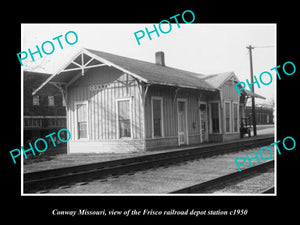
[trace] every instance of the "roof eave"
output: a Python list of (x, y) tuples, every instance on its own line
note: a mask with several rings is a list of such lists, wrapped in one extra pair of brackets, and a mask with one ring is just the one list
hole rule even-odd
[(113, 67), (122, 71), (125, 73), (129, 74), (138, 79), (146, 83), (148, 83), (148, 80), (139, 75), (125, 69), (103, 58), (102, 58), (95, 54), (83, 48), (76, 54), (66, 63), (61, 67), (52, 75), (48, 78), (36, 89), (32, 92), (32, 95), (34, 95), (40, 90), (55, 77), (58, 75), (60, 75), (72, 62), (73, 61), (82, 54), (85, 54), (91, 57), (108, 66)]
[(252, 92), (248, 90), (244, 89), (243, 92), (244, 90), (245, 95), (252, 97), (263, 99), (265, 100), (266, 98), (258, 94)]
[(88, 54), (88, 55), (93, 57), (98, 60), (107, 65), (113, 67), (133, 76), (138, 79), (147, 83), (148, 82), (147, 79), (146, 79), (141, 76), (121, 67), (95, 54), (86, 49), (83, 49), (84, 53)]
[(169, 83), (161, 82), (150, 81), (146, 83), (152, 84), (163, 85), (177, 87), (183, 88), (194, 89), (198, 89), (210, 91), (217, 91), (217, 89), (213, 88), (204, 87), (194, 86), (182, 85)]

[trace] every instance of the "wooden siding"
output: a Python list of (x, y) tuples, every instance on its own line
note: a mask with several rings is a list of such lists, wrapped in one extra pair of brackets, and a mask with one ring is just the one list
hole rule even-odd
[(164, 126), (163, 124), (164, 130), (164, 136), (167, 137), (177, 136), (176, 132), (177, 128), (177, 124), (173, 123), (173, 118), (176, 113), (176, 109), (173, 105), (173, 101), (172, 97), (174, 92), (173, 88), (168, 88), (164, 89), (157, 87), (150, 86), (147, 95), (145, 103), (145, 120), (146, 134), (146, 138), (152, 138), (152, 125), (151, 104), (151, 97), (162, 97), (163, 99), (163, 115), (164, 121), (163, 119)]
[(229, 80), (225, 82), (222, 87), (221, 90), (223, 100), (228, 101), (240, 102), (239, 101), (239, 96), (234, 85), (234, 82), (231, 80)]
[[(187, 123), (189, 140), (189, 144), (200, 143), (200, 132), (199, 109), (199, 99), (201, 95), (201, 101), (207, 101), (208, 96), (206, 92), (198, 90), (184, 89), (179, 89), (176, 96), (176, 88), (174, 87), (151, 85), (149, 88), (146, 98), (145, 105), (145, 128), (146, 140), (148, 140), (148, 145), (156, 145), (156, 141), (160, 146), (163, 145), (163, 139), (165, 139), (165, 146), (177, 144), (178, 134), (177, 101), (175, 100), (179, 98), (187, 100)], [(151, 97), (163, 97), (163, 119), (164, 137), (160, 137), (152, 139), (152, 128), (151, 101)]]
[[(233, 132), (233, 116), (232, 103), (234, 102), (239, 104), (240, 101), (239, 96), (234, 85), (234, 80), (227, 80), (222, 86), (220, 90), (221, 92), (221, 132), (224, 134), (223, 137), (222, 141), (226, 140), (230, 140), (232, 138), (229, 136), (233, 136), (233, 140), (236, 136), (238, 136), (236, 132)], [(226, 132), (225, 131), (225, 111), (224, 104), (225, 102), (229, 102), (230, 104), (230, 113), (231, 111), (230, 120), (230, 132)], [(238, 132), (239, 130), (239, 120), (241, 119), (238, 119)], [(240, 107), (238, 107), (238, 110), (240, 110)]]
[[(147, 90), (144, 105), (141, 96), (142, 86), (131, 76), (111, 67), (107, 66), (88, 70), (84, 75), (67, 87), (67, 125), (72, 135), (70, 143), (70, 152), (110, 152), (140, 151), (161, 148), (165, 149), (178, 146), (178, 124), (177, 99), (186, 100), (187, 116), (187, 130), (188, 144), (200, 144), (200, 122), (199, 101), (207, 103), (208, 116), (207, 127), (210, 126), (210, 111), (209, 103), (216, 100), (220, 105), (220, 134), (209, 134), (209, 141), (220, 141), (238, 137), (237, 133), (226, 133), (226, 138), (224, 135), (224, 101), (235, 102), (239, 102), (239, 98), (234, 86), (233, 81), (230, 80), (224, 83), (220, 90), (215, 92), (151, 84)], [(118, 132), (117, 101), (121, 99), (130, 99), (131, 105), (131, 138), (119, 138)], [(152, 137), (152, 119), (151, 98), (156, 97), (162, 98), (163, 102), (163, 133), (163, 137)], [(88, 140), (77, 140), (76, 110), (75, 105), (81, 102), (87, 102), (88, 106)], [(110, 84), (100, 89), (92, 90), (90, 85), (99, 85), (101, 84)]]
[[(132, 116), (132, 139), (141, 139), (143, 136), (143, 111), (138, 84), (132, 77), (110, 67), (100, 67), (102, 68), (92, 69), (86, 72), (84, 76), (80, 77), (78, 80), (68, 87), (67, 101), (68, 111), (68, 128), (73, 135), (71, 140), (76, 140), (77, 135), (76, 122), (76, 116), (75, 103), (77, 102), (88, 101), (88, 126), (89, 140), (110, 140), (119, 139), (117, 128), (117, 114), (116, 99), (131, 98)], [(107, 87), (100, 90), (90, 90), (90, 85), (107, 84), (111, 84)]]

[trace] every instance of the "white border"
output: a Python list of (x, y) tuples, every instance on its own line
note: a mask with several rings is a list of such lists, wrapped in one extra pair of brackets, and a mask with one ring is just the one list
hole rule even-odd
[[(21, 66), (21, 75), (20, 73), (21, 79), (21, 146), (23, 146), (24, 140), (24, 75), (23, 66)], [(24, 175), (23, 177), (24, 171), (24, 167), (23, 169), (24, 161), (24, 157), (22, 157), (22, 152), (21, 155), (21, 174), (20, 172), (21, 180), (21, 196), (27, 195), (28, 194), (24, 194)], [(23, 29), (23, 25), (21, 23), (21, 49), (24, 49), (23, 43), (24, 37)]]
[[(274, 100), (275, 104), (273, 122), (274, 120), (274, 131), (275, 143), (277, 140), (277, 79), (273, 79), (275, 80), (274, 97)], [(274, 194), (271, 195), (273, 196), (277, 196), (277, 154), (275, 154), (276, 150), (274, 144), (274, 159), (275, 163), (274, 174)], [(275, 44), (276, 42), (275, 49), (275, 65), (278, 65), (277, 58), (277, 24), (275, 23), (272, 25), (275, 26)]]

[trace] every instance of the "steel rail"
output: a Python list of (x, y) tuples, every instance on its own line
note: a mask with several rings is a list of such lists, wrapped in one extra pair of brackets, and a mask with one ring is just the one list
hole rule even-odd
[(242, 180), (249, 178), (255, 175), (260, 172), (260, 173), (274, 167), (274, 160), (271, 160), (271, 161), (248, 168), (241, 171), (236, 172), (225, 175), (214, 179), (181, 189), (180, 189), (169, 193), (171, 194), (188, 193), (209, 193), (227, 186), (229, 184), (231, 184), (239, 182)]
[(253, 139), (247, 139), (243, 141), (238, 141), (225, 143), (211, 144), (204, 146), (191, 147), (187, 149), (154, 154), (121, 159), (96, 163), (47, 170), (34, 172), (24, 174), (24, 193), (31, 193), (39, 190), (52, 188), (78, 182), (104, 178), (110, 175), (119, 175), (139, 170), (145, 170), (154, 167), (158, 167), (182, 162), (193, 159), (197, 159), (214, 155), (234, 152), (243, 150), (252, 147), (267, 145), (273, 142), (275, 137), (271, 136)]

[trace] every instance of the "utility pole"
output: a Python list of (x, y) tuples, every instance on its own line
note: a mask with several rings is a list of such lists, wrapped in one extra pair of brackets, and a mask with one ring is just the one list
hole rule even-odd
[[(253, 92), (252, 101), (252, 118), (253, 130), (254, 136), (257, 136), (256, 127), (256, 123), (255, 108), (255, 104), (254, 89), (254, 85), (252, 85), (252, 94)], [(245, 48), (249, 49), (250, 63), (250, 72), (251, 78), (251, 82), (252, 84), (254, 79), (253, 76), (253, 71), (252, 54), (252, 49), (254, 49), (254, 47), (250, 45)]]

